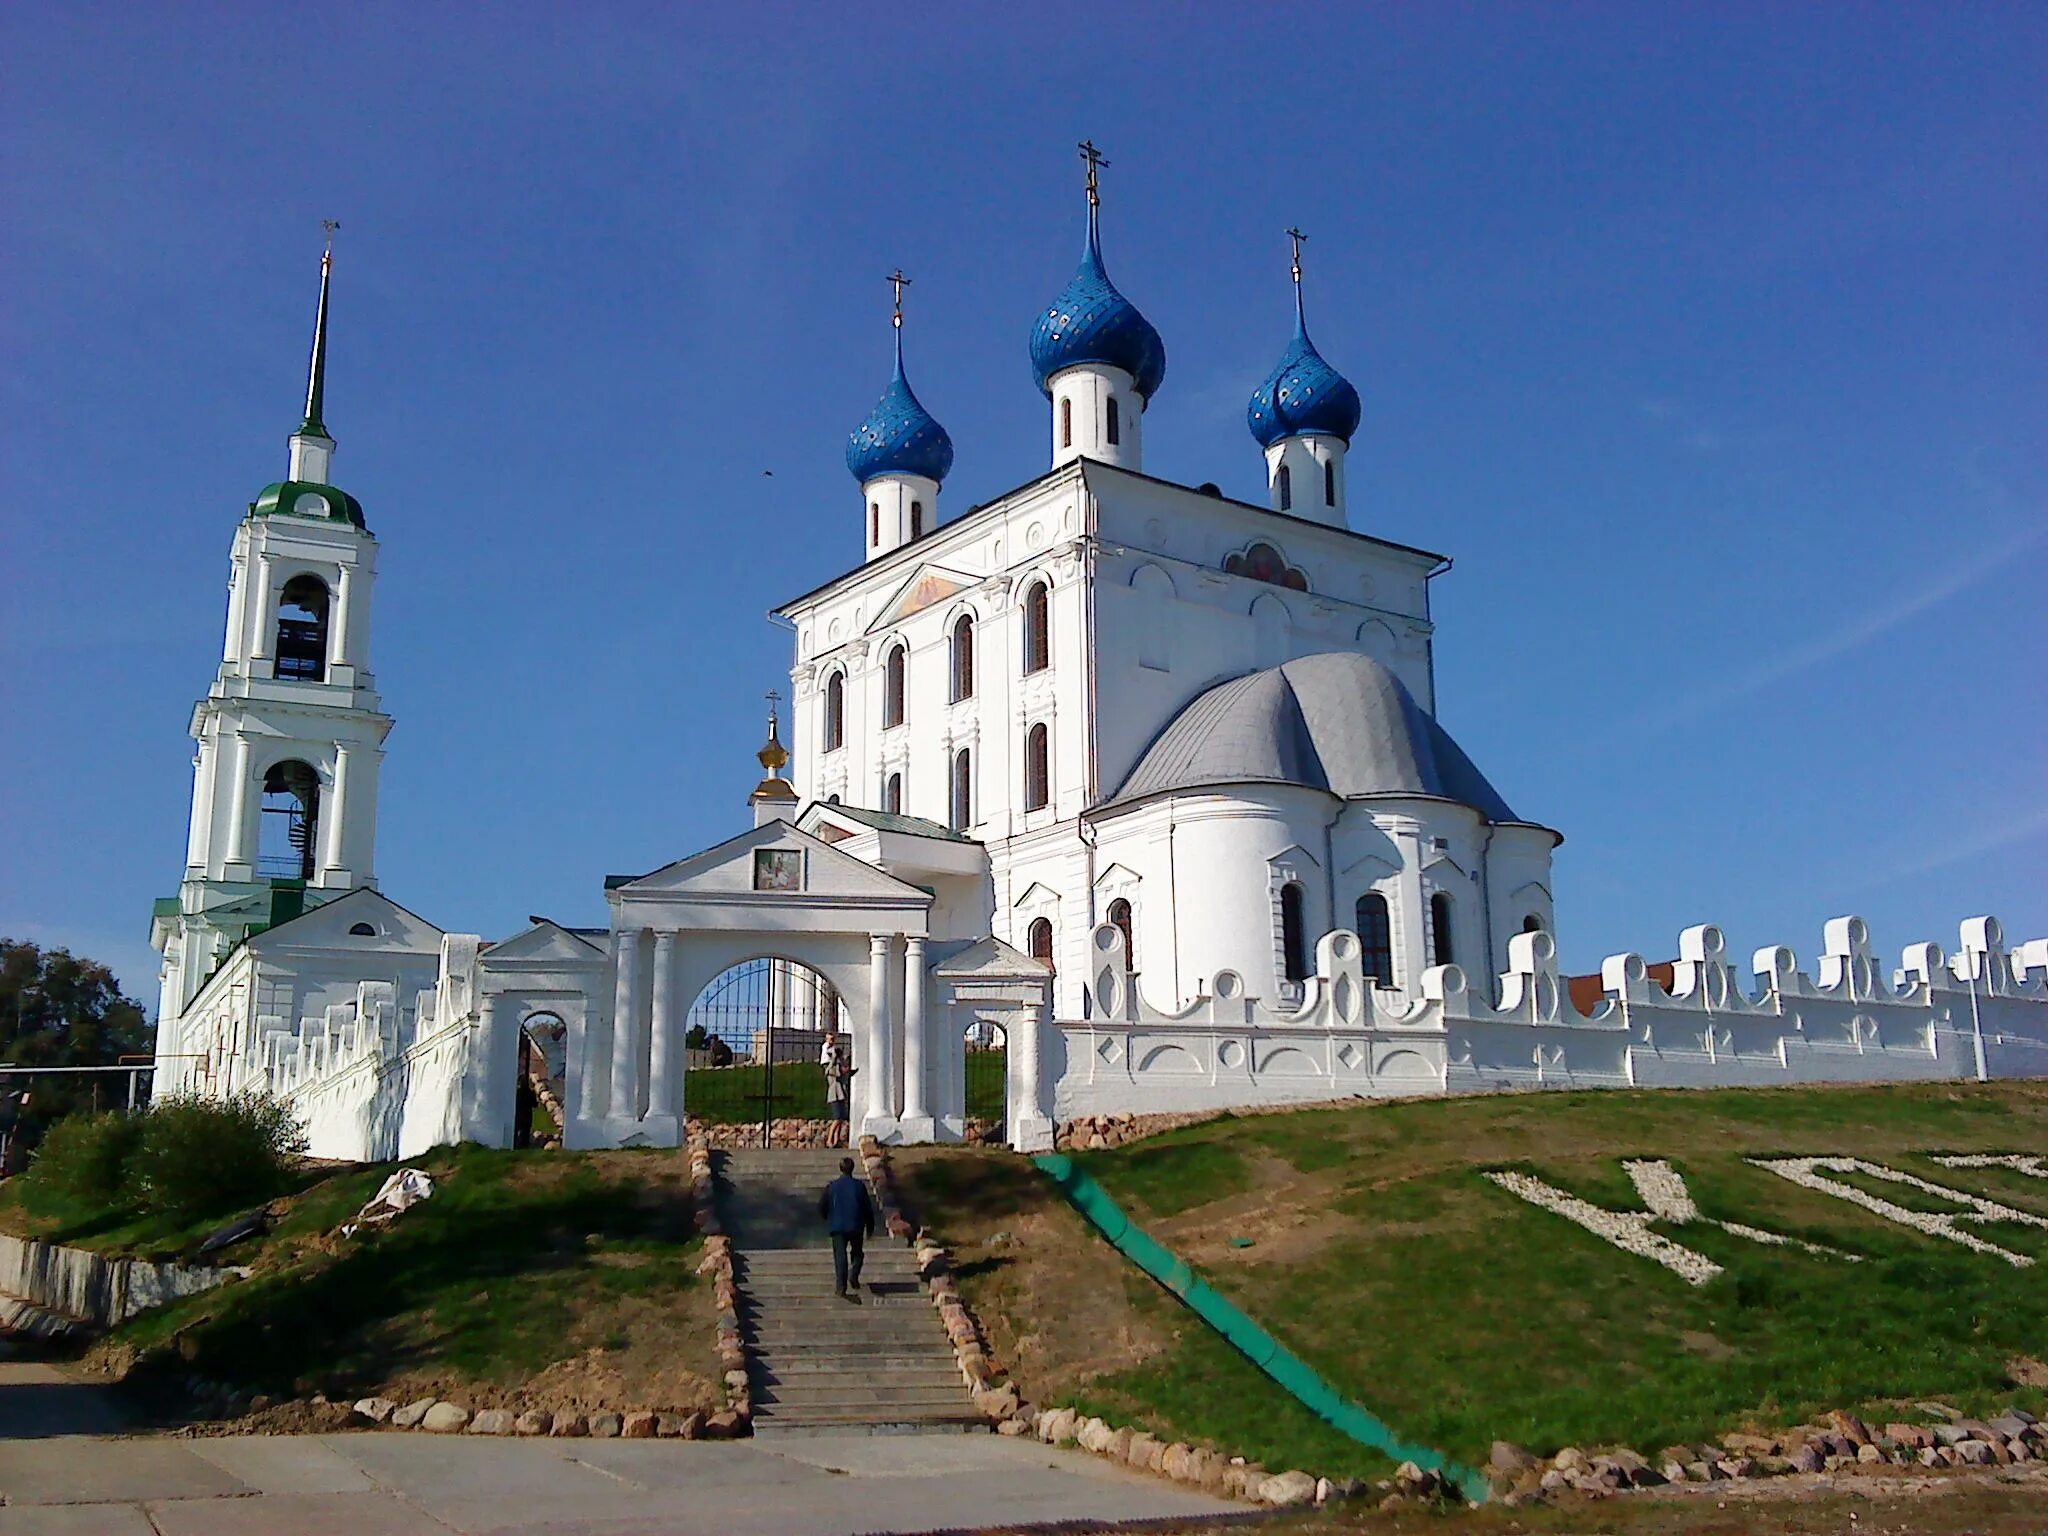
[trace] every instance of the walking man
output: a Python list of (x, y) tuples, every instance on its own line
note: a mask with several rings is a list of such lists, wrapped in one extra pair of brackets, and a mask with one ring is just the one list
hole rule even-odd
[(836, 1295), (849, 1302), (860, 1303), (859, 1281), (864, 1257), (864, 1239), (875, 1230), (875, 1210), (865, 1183), (854, 1176), (854, 1159), (844, 1156), (840, 1161), (840, 1176), (826, 1187), (819, 1201), (819, 1215), (825, 1222), (832, 1241)]

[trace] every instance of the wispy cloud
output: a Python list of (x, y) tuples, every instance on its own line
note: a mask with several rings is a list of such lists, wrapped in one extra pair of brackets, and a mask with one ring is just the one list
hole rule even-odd
[(2041, 807), (1968, 832), (1950, 833), (1938, 825), (1930, 829), (1930, 835), (1921, 845), (1924, 851), (1916, 857), (1878, 866), (1859, 875), (1856, 883), (1871, 887), (1883, 887), (1922, 876), (1947, 867), (2048, 836), (2048, 807)]
[(2048, 528), (2037, 525), (1978, 551), (1935, 575), (1889, 604), (1867, 612), (1829, 632), (1792, 647), (1769, 660), (1699, 687), (1672, 695), (1620, 723), (1602, 737), (1602, 745), (1616, 735), (1636, 736), (1696, 719), (1862, 647), (1996, 573), (2024, 551), (2048, 538)]

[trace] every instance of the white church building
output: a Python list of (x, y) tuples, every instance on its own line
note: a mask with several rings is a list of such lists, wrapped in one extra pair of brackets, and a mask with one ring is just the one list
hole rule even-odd
[(561, 1084), (569, 1146), (675, 1145), (704, 1065), (703, 1024), (738, 975), (757, 981), (740, 1013), (774, 1030), (844, 1031), (856, 1062), (855, 1129), (893, 1141), (956, 1140), (973, 1133), (966, 1083), (970, 1043), (1005, 1040), (999, 1135), (1019, 1149), (1043, 1148), (1075, 1116), (1524, 1087), (2048, 1075), (2048, 940), (2009, 953), (1994, 920), (1966, 922), (1957, 954), (1918, 944), (1887, 974), (1854, 917), (1828, 923), (1817, 982), (1782, 948), (1757, 952), (1755, 992), (1738, 985), (1716, 928), (1687, 929), (1668, 989), (1633, 955), (1607, 962), (1602, 1003), (1582, 1014), (1555, 970), (1552, 827), (1517, 812), (1439, 723), (1429, 585), (1449, 560), (1354, 528), (1345, 470), (1361, 400), (1309, 340), (1295, 237), (1293, 335), (1246, 412), (1269, 473), (1263, 507), (1145, 472), (1144, 419), (1165, 378), (1163, 340), (1106, 274), (1093, 148), (1084, 245), (1079, 269), (1031, 326), (1030, 359), (1048, 406), (1049, 469), (947, 521), (940, 501), (955, 449), (904, 373), (899, 281), (894, 377), (846, 449), (860, 491), (861, 563), (775, 610), (795, 631), (788, 749), (772, 715), (749, 826), (724, 844), (604, 886), (610, 922), (599, 931), (541, 921), (497, 942), (443, 932), (379, 892), (374, 862), (378, 770), (389, 731), (369, 664), (377, 543), (356, 500), (335, 486), (323, 403), (331, 255), (324, 258), (307, 401), (284, 480), (262, 491), (235, 534), (222, 665), (193, 717), (195, 783), (184, 880), (153, 916), (161, 970), (157, 1092), (226, 1093), (253, 1086), (291, 1099), (326, 1156), (388, 1158), (454, 1139), (512, 1142), (523, 1046), (548, 1056)]

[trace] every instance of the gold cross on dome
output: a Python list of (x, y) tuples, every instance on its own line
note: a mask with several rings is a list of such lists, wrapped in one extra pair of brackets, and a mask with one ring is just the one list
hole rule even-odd
[(903, 315), (902, 304), (903, 289), (911, 284), (912, 280), (897, 267), (885, 280), (891, 282), (894, 296), (893, 303), (892, 323), (896, 328), (901, 329)]
[(1092, 138), (1081, 141), (1078, 147), (1079, 156), (1087, 163), (1086, 189), (1090, 206), (1099, 205), (1099, 168), (1109, 165), (1110, 161), (1093, 145)]

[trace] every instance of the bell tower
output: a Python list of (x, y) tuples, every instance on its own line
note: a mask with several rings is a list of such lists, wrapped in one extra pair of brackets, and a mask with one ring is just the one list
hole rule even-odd
[(328, 223), (303, 420), (289, 439), (288, 477), (262, 490), (233, 536), (224, 652), (214, 683), (194, 709), (190, 728), (197, 745), (185, 872), (177, 896), (156, 903), (151, 941), (163, 955), (159, 1023), (174, 1020), (221, 959), (241, 940), (361, 885), (375, 888), (375, 818), (382, 744), (393, 723), (382, 711), (369, 666), (370, 611), (378, 548), (356, 499), (330, 482), (335, 442), (323, 418), (334, 224)]

